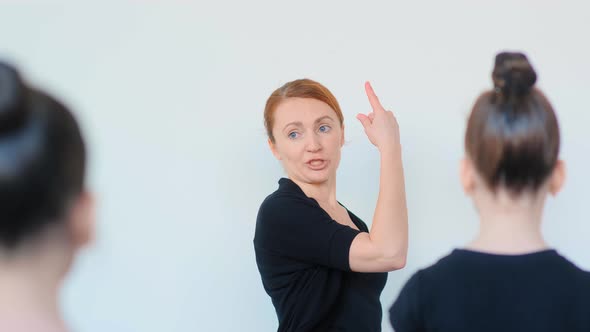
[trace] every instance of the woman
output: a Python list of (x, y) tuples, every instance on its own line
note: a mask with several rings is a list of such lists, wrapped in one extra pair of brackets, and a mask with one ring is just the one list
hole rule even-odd
[(465, 139), (466, 158), (462, 162), (461, 179), (465, 192), (472, 198), (480, 217), (480, 230), (478, 235), (465, 249), (457, 249), (433, 265), (414, 274), (405, 286), (390, 310), (390, 320), (396, 332), (425, 331), (453, 332), (470, 331), (590, 331), (590, 274), (581, 270), (548, 246), (541, 233), (542, 212), (547, 195), (556, 195), (564, 182), (564, 164), (558, 157), (560, 137), (556, 115), (547, 98), (534, 86), (537, 76), (525, 55), (518, 53), (500, 53), (496, 57), (492, 75), (494, 89), (483, 93), (476, 101), (468, 121)]
[(88, 242), (91, 236), (92, 201), (84, 186), (85, 160), (85, 149), (79, 128), (71, 113), (59, 102), (51, 96), (24, 83), (16, 70), (7, 64), (0, 62), (0, 295), (0, 331), (39, 332), (65, 332), (66, 328), (58, 308), (58, 294), (61, 282), (71, 265), (78, 249)]
[(312, 80), (302, 79), (290, 82), (273, 92), (267, 101), (264, 116), (270, 149), (285, 169), (287, 177), (279, 180), (279, 188), (265, 199), (259, 210), (254, 241), (257, 262), (265, 290), (270, 296), (275, 307), (279, 322), (279, 331), (380, 331), (382, 312), (379, 297), (387, 278), (386, 272), (402, 268), (405, 264), (407, 248), (407, 213), (398, 126), (392, 112), (384, 110), (369, 84), (365, 87), (373, 112), (357, 116), (371, 142), (379, 149), (381, 160), (379, 196), (370, 232), (364, 222), (336, 200), (336, 173), (344, 140), (343, 116), (337, 101), (327, 88)]

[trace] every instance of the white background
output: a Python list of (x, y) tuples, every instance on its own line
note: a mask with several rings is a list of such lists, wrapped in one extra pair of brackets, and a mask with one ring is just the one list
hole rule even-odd
[[(557, 109), (562, 131), (562, 156), (568, 164), (568, 182), (561, 194), (547, 203), (544, 226), (545, 238), (562, 253), (585, 269), (590, 269), (588, 201), (590, 178), (590, 132), (590, 6), (587, 1), (396, 1), (344, 3), (340, 1), (135, 1), (90, 1), (0, 1), (0, 56), (22, 67), (26, 78), (65, 100), (78, 115), (90, 147), (89, 183), (98, 195), (99, 205), (96, 243), (82, 254), (66, 283), (63, 294), (64, 313), (76, 331), (274, 331), (277, 325), (274, 309), (262, 286), (255, 262), (252, 241), (257, 210), (264, 197), (275, 189), (283, 171), (268, 149), (261, 115), (267, 95), (286, 81), (306, 77), (322, 82), (336, 95), (344, 111), (347, 141), (339, 171), (338, 199), (370, 225), (378, 187), (378, 155), (353, 116), (370, 110), (363, 88), (364, 80), (370, 80), (385, 106), (395, 112), (401, 127), (410, 221), (410, 246), (407, 268), (390, 274), (382, 299), (385, 313), (409, 275), (470, 240), (477, 228), (477, 214), (459, 186), (457, 171), (462, 153), (466, 117), (476, 96), (491, 85), (490, 75), (494, 53), (505, 49), (526, 51), (539, 74), (539, 84)], [(384, 331), (392, 330), (384, 314)]]

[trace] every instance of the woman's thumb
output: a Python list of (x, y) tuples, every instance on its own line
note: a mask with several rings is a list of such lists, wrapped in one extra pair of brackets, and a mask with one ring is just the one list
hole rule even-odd
[(367, 130), (371, 124), (371, 120), (366, 115), (362, 114), (358, 114), (356, 117), (361, 123), (363, 126), (365, 130)]

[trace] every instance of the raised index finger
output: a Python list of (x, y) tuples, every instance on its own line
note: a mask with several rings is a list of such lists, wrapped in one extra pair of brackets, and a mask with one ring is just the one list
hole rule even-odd
[(365, 83), (365, 87), (366, 93), (372, 108), (375, 112), (385, 112), (385, 110), (382, 106), (371, 85), (368, 81)]

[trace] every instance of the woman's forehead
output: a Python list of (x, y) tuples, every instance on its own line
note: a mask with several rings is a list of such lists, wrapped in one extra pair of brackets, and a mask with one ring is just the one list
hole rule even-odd
[(334, 120), (336, 119), (336, 112), (327, 104), (318, 100), (310, 98), (288, 98), (279, 104), (275, 111), (275, 121), (277, 124), (282, 123), (287, 123), (295, 121), (305, 123), (311, 122), (312, 123), (317, 119), (328, 116)]

